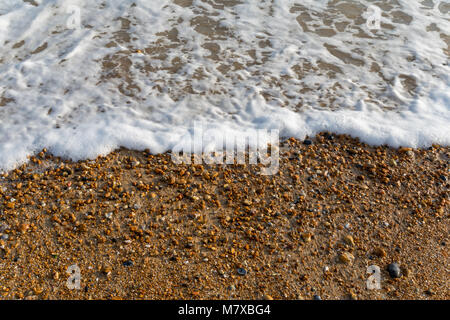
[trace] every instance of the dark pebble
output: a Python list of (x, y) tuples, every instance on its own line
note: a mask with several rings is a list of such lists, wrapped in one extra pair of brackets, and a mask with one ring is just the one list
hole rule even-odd
[(303, 142), (304, 145), (312, 145), (313, 142), (311, 141), (313, 140), (305, 139)]
[(244, 276), (248, 273), (247, 272), (246, 270), (242, 268), (238, 268), (237, 271), (237, 272), (239, 275)]
[(74, 172), (69, 168), (64, 168), (61, 170), (61, 174), (64, 175), (70, 175)]
[(401, 276), (401, 271), (400, 267), (398, 263), (392, 263), (390, 264), (389, 264), (387, 269), (389, 273), (389, 275), (393, 278), (400, 278)]
[(134, 263), (130, 260), (126, 260), (128, 261), (124, 261), (123, 264), (125, 266), (132, 266), (133, 264)]
[(447, 181), (447, 177), (445, 175), (441, 175), (440, 178), (442, 180), (445, 182)]
[(430, 296), (434, 295), (434, 291), (430, 290), (432, 289), (427, 289), (426, 291), (425, 289), (425, 294)]
[(321, 295), (314, 295), (313, 299), (316, 300), (321, 300), (323, 299), (319, 296)]

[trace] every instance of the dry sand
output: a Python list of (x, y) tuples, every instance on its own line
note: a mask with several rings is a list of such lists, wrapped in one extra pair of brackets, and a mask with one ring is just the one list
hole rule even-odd
[[(314, 138), (311, 146), (291, 138), (281, 143), (280, 170), (276, 176), (260, 176), (258, 165), (174, 165), (169, 154), (151, 155), (147, 152), (120, 150), (92, 161), (74, 162), (64, 161), (43, 152), (30, 159), (29, 163), (0, 177), (0, 296), (6, 299), (310, 299), (317, 295), (324, 299), (449, 299), (449, 184), (448, 179), (450, 148), (434, 146), (426, 150), (397, 149), (368, 146), (346, 136), (334, 136), (324, 133)], [(381, 268), (381, 290), (367, 290), (367, 266), (376, 265)], [(78, 265), (81, 275), (80, 290), (66, 287), (68, 266)], [(400, 265), (402, 276), (393, 280), (386, 269), (393, 261)]]

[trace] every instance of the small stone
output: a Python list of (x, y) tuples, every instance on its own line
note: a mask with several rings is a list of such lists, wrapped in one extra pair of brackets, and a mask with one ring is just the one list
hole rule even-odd
[(0, 233), (2, 233), (8, 229), (9, 227), (8, 225), (4, 224), (0, 224)]
[(311, 242), (312, 234), (310, 233), (302, 233), (301, 237), (303, 240), (303, 241), (307, 242)]
[(103, 266), (101, 270), (102, 273), (106, 275), (109, 275), (112, 270), (113, 269), (109, 266)]
[(425, 294), (426, 294), (430, 296), (434, 295), (436, 293), (431, 289), (427, 289), (426, 291), (425, 289)]
[(350, 290), (350, 292), (348, 294), (349, 299), (352, 300), (357, 300), (357, 296), (353, 290)]
[(344, 243), (345, 243), (350, 246), (354, 246), (355, 242), (354, 244), (354, 240), (352, 236), (350, 235), (346, 235), (343, 239)]
[(401, 271), (400, 267), (398, 263), (392, 263), (390, 264), (389, 264), (387, 269), (389, 273), (389, 275), (393, 278), (400, 278), (401, 276)]
[(409, 269), (405, 268), (403, 268), (402, 271), (402, 275), (406, 277), (408, 277), (410, 275), (411, 271)]
[(140, 165), (140, 162), (139, 161), (135, 161), (133, 162), (132, 163), (132, 167), (135, 168)]
[(374, 254), (377, 256), (381, 258), (385, 257), (386, 255), (386, 253), (384, 249), (380, 247), (377, 247), (376, 249), (375, 247)]
[(313, 142), (311, 140), (307, 139), (306, 138), (303, 142), (304, 145), (312, 145)]
[(238, 274), (242, 276), (244, 276), (248, 273), (247, 272), (244, 268), (238, 268), (237, 271)]
[(20, 225), (20, 230), (23, 234), (24, 233), (28, 230), (29, 226), (29, 224), (24, 223)]
[(350, 263), (354, 260), (354, 256), (350, 253), (346, 252), (344, 252), (339, 255), (339, 261), (345, 264), (349, 264)]
[(123, 262), (123, 265), (126, 266), (132, 266), (133, 264), (134, 263), (130, 260), (127, 260)]
[(321, 296), (319, 295), (314, 295), (313, 298), (315, 300), (322, 300)]
[(271, 295), (265, 294), (263, 297), (264, 300), (274, 300), (273, 297), (269, 296)]
[(38, 295), (42, 293), (43, 292), (43, 288), (39, 287), (35, 287), (34, 289), (33, 287), (33, 291), (35, 295)]
[(408, 157), (413, 158), (415, 155), (413, 151), (411, 150), (410, 150), (406, 152), (406, 154)]

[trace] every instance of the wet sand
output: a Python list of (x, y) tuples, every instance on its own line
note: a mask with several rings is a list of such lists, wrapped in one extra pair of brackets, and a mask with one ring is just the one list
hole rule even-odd
[[(414, 150), (406, 148), (371, 147), (347, 136), (335, 136), (324, 133), (313, 138), (311, 146), (291, 138), (280, 144), (280, 170), (275, 176), (260, 176), (258, 165), (174, 165), (169, 154), (153, 154), (122, 149), (92, 161), (73, 162), (59, 159), (43, 152), (31, 158), (27, 164), (0, 177), (0, 295), (4, 299), (313, 299), (315, 295), (325, 299), (449, 299), (449, 186), (448, 177), (450, 149), (436, 145), (426, 150)], [(378, 265), (381, 271), (381, 290), (367, 290), (367, 266)], [(78, 265), (81, 274), (80, 289), (71, 290), (66, 286), (68, 266)], [(393, 279), (386, 269), (393, 261), (400, 265), (401, 277)]]

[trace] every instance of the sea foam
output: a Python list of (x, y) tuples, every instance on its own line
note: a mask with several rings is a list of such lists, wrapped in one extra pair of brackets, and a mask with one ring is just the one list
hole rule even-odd
[[(104, 155), (117, 148), (148, 149), (155, 153), (168, 151), (189, 133), (195, 123), (201, 122), (206, 130), (212, 128), (228, 137), (237, 136), (245, 129), (279, 129), (281, 135), (301, 138), (322, 131), (349, 134), (373, 145), (425, 147), (433, 143), (449, 145), (450, 135), (449, 4), (444, 1), (399, 1), (253, 0), (161, 0), (157, 1), (43, 0), (38, 1), (0, 0), (0, 170), (8, 170), (25, 161), (28, 156), (44, 148), (56, 155), (76, 160)], [(380, 30), (371, 30), (367, 23), (368, 7), (374, 4), (381, 9)]]

